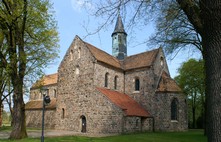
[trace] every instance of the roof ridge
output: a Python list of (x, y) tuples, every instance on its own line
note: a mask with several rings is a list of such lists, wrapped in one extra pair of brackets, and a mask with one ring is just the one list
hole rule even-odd
[(148, 53), (150, 52), (159, 51), (160, 48), (155, 48), (157, 49), (152, 49), (152, 50), (139, 53), (125, 57), (127, 58), (124, 59), (129, 58), (135, 56), (136, 56)]

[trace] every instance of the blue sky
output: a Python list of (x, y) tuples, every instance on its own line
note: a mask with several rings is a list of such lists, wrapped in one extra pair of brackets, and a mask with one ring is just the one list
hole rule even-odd
[[(91, 31), (95, 30), (99, 22), (103, 22), (101, 18), (95, 18), (91, 16), (86, 12), (82, 6), (81, 0), (64, 0), (66, 1), (58, 0), (51, 0), (52, 3), (54, 3), (55, 18), (58, 23), (58, 29), (60, 40), (59, 44), (60, 46), (60, 55), (59, 53), (60, 58), (58, 59), (46, 69), (44, 73), (49, 74), (57, 72), (57, 69), (60, 63), (71, 43), (76, 35), (77, 35), (85, 41), (90, 43), (95, 46), (110, 54), (112, 53), (112, 42), (111, 35), (114, 29), (115, 22), (107, 27), (97, 34), (90, 36), (85, 37), (87, 33), (84, 27), (86, 24), (87, 30)], [(154, 27), (150, 24), (145, 27), (145, 29), (139, 29), (139, 28), (134, 31), (133, 37), (128, 34), (128, 43), (127, 45), (128, 55), (131, 55), (139, 53), (150, 50), (145, 44), (137, 45), (145, 40), (149, 36), (154, 32)], [(177, 75), (177, 69), (181, 64), (183, 62), (190, 58), (192, 54), (188, 54), (187, 50), (186, 53), (179, 53), (176, 58), (172, 60), (167, 56), (167, 61), (172, 78)], [(87, 7), (92, 7), (94, 6), (88, 2)], [(133, 39), (135, 40), (130, 40)]]

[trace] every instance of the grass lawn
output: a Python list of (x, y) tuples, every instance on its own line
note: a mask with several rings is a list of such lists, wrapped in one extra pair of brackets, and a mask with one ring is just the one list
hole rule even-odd
[[(201, 130), (191, 130), (187, 132), (164, 132), (148, 133), (128, 134), (123, 135), (106, 137), (98, 138), (83, 137), (73, 136), (59, 137), (45, 138), (45, 142), (206, 142), (207, 140), (205, 136), (203, 136), (203, 131)], [(16, 142), (40, 142), (40, 138), (26, 138), (28, 139), (16, 140)], [(11, 142), (10, 140), (6, 140), (0, 139), (0, 142)]]

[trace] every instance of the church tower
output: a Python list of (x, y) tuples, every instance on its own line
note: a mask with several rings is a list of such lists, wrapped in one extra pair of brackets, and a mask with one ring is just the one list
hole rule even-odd
[(122, 60), (127, 56), (127, 34), (124, 29), (124, 26), (120, 15), (119, 13), (117, 20), (114, 31), (111, 36), (112, 36), (112, 55), (117, 58), (117, 59)]

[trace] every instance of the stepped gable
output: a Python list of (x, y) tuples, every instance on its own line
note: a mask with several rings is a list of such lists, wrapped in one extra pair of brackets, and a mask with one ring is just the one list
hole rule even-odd
[(31, 89), (39, 88), (39, 87), (43, 86), (52, 85), (57, 83), (58, 75), (58, 73), (53, 73), (55, 74), (46, 75), (41, 79), (37, 81), (37, 82), (32, 85)]
[[(34, 101), (30, 101), (25, 104), (25, 109), (28, 110), (41, 110), (43, 106), (42, 102), (44, 101), (41, 100), (32, 100)], [(51, 99), (51, 100), (50, 104), (46, 106), (46, 109), (56, 109), (56, 99)]]
[(124, 61), (123, 62), (123, 66), (124, 70), (129, 70), (139, 68), (148, 67), (152, 65), (155, 60), (157, 55), (159, 51), (159, 47), (158, 49), (153, 49), (155, 50), (145, 52), (138, 54), (126, 57)]
[(162, 73), (160, 81), (158, 87), (157, 92), (182, 92), (182, 91), (175, 81), (176, 80), (173, 80), (164, 70), (163, 73)]
[(99, 61), (107, 64), (117, 68), (121, 68), (121, 66), (119, 60), (105, 52), (86, 42), (84, 42), (85, 44), (91, 52), (96, 59), (97, 60)]
[(118, 91), (110, 90), (105, 88), (101, 88), (97, 87), (97, 90), (107, 97), (107, 98), (117, 106), (122, 109), (127, 116), (134, 116), (147, 117), (151, 117), (150, 113), (147, 111), (137, 103), (137, 102), (127, 95), (119, 92)]

